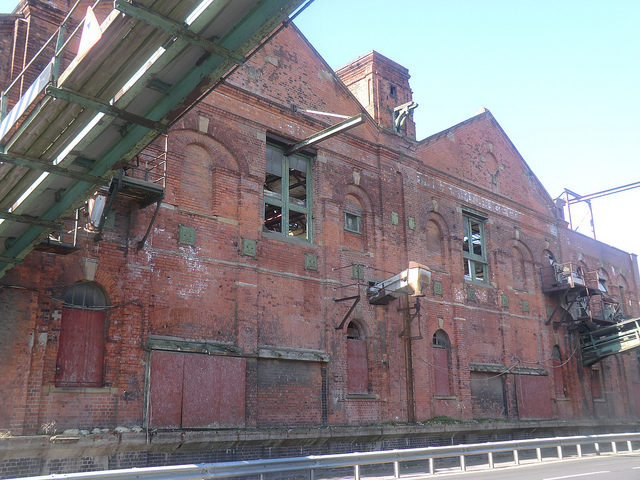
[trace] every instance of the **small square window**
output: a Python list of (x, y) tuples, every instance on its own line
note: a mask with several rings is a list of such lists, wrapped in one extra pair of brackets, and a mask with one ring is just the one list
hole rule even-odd
[(434, 295), (442, 295), (442, 282), (440, 281), (433, 281), (433, 291)]
[(523, 313), (529, 313), (529, 302), (526, 300), (522, 300), (522, 309)]
[(345, 212), (345, 227), (344, 225), (345, 230), (350, 232), (357, 233), (361, 233), (361, 216), (358, 214), (347, 212)]

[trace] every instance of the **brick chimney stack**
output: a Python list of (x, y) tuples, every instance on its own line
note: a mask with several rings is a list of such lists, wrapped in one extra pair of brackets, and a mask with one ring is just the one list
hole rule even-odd
[[(371, 51), (337, 70), (336, 73), (375, 120), (383, 127), (394, 130), (394, 108), (412, 101), (412, 93), (409, 83), (410, 74), (407, 69), (375, 51)], [(413, 139), (416, 137), (413, 115), (409, 114), (399, 133)]]

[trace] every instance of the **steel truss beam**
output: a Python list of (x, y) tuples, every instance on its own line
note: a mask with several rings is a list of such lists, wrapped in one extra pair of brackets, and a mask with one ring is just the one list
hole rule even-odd
[(120, 118), (130, 123), (142, 126), (161, 134), (166, 134), (167, 130), (166, 125), (126, 111), (97, 99), (88, 97), (64, 88), (59, 88), (52, 86), (46, 86), (45, 93), (50, 96), (80, 105), (89, 109), (97, 111), (116, 118)]
[(129, 1), (125, 0), (115, 0), (114, 8), (126, 14), (137, 18), (147, 23), (176, 37), (179, 37), (194, 45), (201, 47), (206, 51), (232, 61), (241, 66), (244, 62), (244, 57), (193, 32), (184, 25), (167, 18), (145, 7), (136, 5)]
[(304, 140), (290, 147), (285, 153), (286, 156), (291, 155), (307, 147), (309, 147), (334, 136), (357, 126), (364, 122), (364, 114), (361, 114), (351, 117), (344, 121), (323, 130), (308, 137)]
[(96, 184), (105, 183), (108, 181), (101, 177), (81, 172), (70, 170), (66, 168), (58, 166), (44, 160), (25, 157), (17, 154), (12, 154), (0, 153), (0, 162), (13, 164), (31, 169), (48, 172), (55, 175), (67, 177)]
[(61, 222), (50, 221), (35, 217), (27, 215), (23, 215), (15, 214), (7, 212), (0, 211), (0, 219), (1, 219), (17, 223), (23, 223), (31, 225), (40, 226), (53, 229), (58, 228), (61, 224)]

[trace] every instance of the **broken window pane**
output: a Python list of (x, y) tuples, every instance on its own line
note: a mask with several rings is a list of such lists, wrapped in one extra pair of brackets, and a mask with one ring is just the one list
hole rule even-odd
[(474, 216), (466, 215), (463, 218), (463, 236), (462, 245), (464, 261), (464, 275), (467, 280), (486, 282), (488, 281), (488, 264), (485, 251), (484, 221)]
[(298, 237), (307, 238), (307, 215), (304, 213), (294, 211), (290, 211), (289, 218), (289, 226), (288, 235)]
[(474, 262), (475, 274), (475, 278), (476, 280), (485, 281), (485, 264), (478, 262)]
[(282, 232), (282, 208), (278, 206), (266, 203), (264, 205), (264, 221), (263, 230), (265, 231)]
[(276, 232), (288, 236), (302, 238), (306, 240), (310, 240), (310, 223), (311, 215), (310, 194), (311, 166), (310, 159), (303, 155), (285, 156), (282, 148), (272, 145), (267, 145), (266, 154), (266, 166), (264, 188), (264, 222), (263, 231), (268, 232)]
[(264, 194), (269, 197), (281, 199), (282, 197), (282, 165), (283, 161), (281, 152), (269, 146), (267, 148), (266, 171), (264, 186)]
[(307, 189), (307, 177), (306, 173), (307, 167), (307, 163), (306, 159), (294, 156), (289, 158), (289, 200), (291, 204), (306, 207)]

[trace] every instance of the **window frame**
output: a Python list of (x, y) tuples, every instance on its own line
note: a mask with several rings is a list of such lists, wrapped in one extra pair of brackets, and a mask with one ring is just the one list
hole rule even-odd
[[(313, 202), (312, 193), (313, 177), (312, 173), (313, 169), (313, 158), (307, 154), (301, 153), (297, 153), (288, 156), (284, 154), (285, 148), (281, 145), (268, 141), (266, 145), (266, 150), (265, 155), (268, 156), (268, 150), (272, 149), (280, 153), (281, 167), (281, 188), (280, 199), (275, 195), (269, 195), (263, 184), (262, 216), (263, 234), (271, 235), (288, 239), (293, 238), (307, 242), (312, 242), (313, 236), (312, 206)], [(289, 188), (290, 186), (290, 165), (293, 158), (303, 160), (306, 165), (306, 176), (305, 181), (306, 185), (305, 206), (297, 205), (291, 201)], [(291, 211), (306, 215), (306, 236), (289, 235), (289, 220)], [(281, 218), (280, 231), (266, 229), (265, 224), (265, 209), (267, 205), (279, 207), (281, 212)], [(266, 165), (265, 167), (265, 183), (268, 175)]]
[[(467, 211), (463, 211), (463, 237), (462, 245), (464, 278), (468, 281), (485, 284), (489, 283), (489, 264), (486, 252), (486, 232), (485, 225), (487, 218)], [(479, 255), (472, 252), (472, 223), (478, 223), (480, 243), (482, 254)], [(482, 265), (483, 273), (483, 278), (476, 277), (476, 265)], [(468, 239), (469, 251), (465, 251), (465, 239)], [(465, 271), (465, 267), (468, 267), (469, 275)]]
[[(344, 230), (348, 232), (358, 234), (362, 234), (362, 214), (351, 211), (344, 211)], [(357, 229), (348, 228), (347, 216), (353, 216), (357, 221)]]

